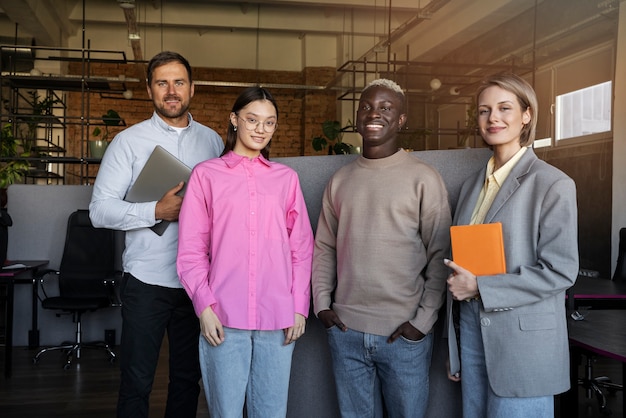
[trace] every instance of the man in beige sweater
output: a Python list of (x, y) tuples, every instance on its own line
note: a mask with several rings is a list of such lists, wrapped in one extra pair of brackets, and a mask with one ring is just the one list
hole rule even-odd
[(451, 219), (446, 188), (437, 170), (397, 147), (397, 134), (407, 120), (404, 111), (404, 93), (398, 85), (390, 80), (380, 79), (372, 82), (362, 92), (357, 113), (356, 126), (363, 139), (363, 155), (334, 174), (326, 187), (316, 234), (312, 281), (315, 313), (327, 329), (340, 408), (342, 417), (381, 417), (384, 407), (389, 417), (423, 417), (427, 410), (429, 371), (432, 348), (432, 329), (445, 296), (447, 271), (442, 259), (449, 256), (449, 230)]

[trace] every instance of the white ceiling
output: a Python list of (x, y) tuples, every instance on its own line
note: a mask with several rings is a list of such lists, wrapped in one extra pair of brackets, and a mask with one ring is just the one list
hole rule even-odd
[[(229, 0), (136, 0), (137, 8), (121, 11), (117, 0), (0, 0), (0, 5), (5, 17), (33, 35), (38, 45), (63, 46), (63, 39), (80, 31), (81, 25), (108, 25), (113, 30), (131, 30), (132, 25), (192, 29), (199, 33), (206, 31), (254, 31), (258, 33), (313, 35), (336, 35), (357, 42), (367, 38), (366, 47), (354, 48), (349, 58), (338, 61), (339, 75), (336, 84), (342, 84), (342, 78), (349, 77), (345, 70), (367, 71), (367, 63), (384, 62), (390, 72), (400, 69), (408, 74), (427, 77), (437, 74), (444, 78), (448, 74), (462, 85), (461, 76), (472, 75), (476, 77), (499, 66), (531, 71), (543, 61), (614, 38), (619, 0), (317, 0), (274, 0), (250, 2), (240, 2)], [(136, 59), (143, 59), (140, 42), (135, 42), (132, 47)]]

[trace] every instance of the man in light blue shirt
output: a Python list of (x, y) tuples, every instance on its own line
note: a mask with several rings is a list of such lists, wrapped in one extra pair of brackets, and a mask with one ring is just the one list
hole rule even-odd
[[(120, 357), (121, 381), (117, 410), (117, 417), (148, 417), (149, 398), (162, 342), (166, 331), (168, 336), (170, 377), (165, 417), (195, 417), (198, 402), (200, 373), (198, 358), (199, 323), (190, 300), (181, 285), (176, 270), (176, 258), (178, 239), (178, 215), (183, 198), (175, 194), (182, 189), (183, 183), (174, 186), (158, 201), (139, 203), (125, 202), (124, 197), (134, 183), (154, 148), (159, 145), (191, 167), (202, 161), (219, 156), (224, 148), (223, 141), (215, 131), (194, 121), (188, 110), (194, 91), (190, 65), (185, 58), (176, 53), (166, 51), (158, 54), (149, 62), (147, 72), (147, 90), (155, 108), (151, 118), (130, 127), (119, 133), (108, 147), (102, 161), (95, 183), (90, 205), (90, 216), (94, 226), (126, 231), (123, 258), (124, 277), (121, 284), (122, 320), (121, 353)], [(172, 222), (160, 237), (149, 228), (162, 221)]]

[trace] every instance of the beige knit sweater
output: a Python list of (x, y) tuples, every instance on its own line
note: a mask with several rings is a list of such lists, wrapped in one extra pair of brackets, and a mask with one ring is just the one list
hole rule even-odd
[(442, 178), (436, 170), (405, 151), (401, 150), (391, 156), (381, 159), (367, 159), (362, 157), (337, 171), (326, 186), (316, 236), (312, 278), (314, 312), (332, 308), (347, 327), (362, 332), (380, 335), (390, 335), (398, 326), (407, 321), (424, 334), (430, 332), (437, 318), (438, 311), (444, 300), (448, 270), (442, 259), (449, 256), (449, 230), (451, 218), (447, 194)]

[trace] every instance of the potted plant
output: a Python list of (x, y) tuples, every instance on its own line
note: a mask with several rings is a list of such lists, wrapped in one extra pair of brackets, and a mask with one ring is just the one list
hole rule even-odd
[(0, 266), (4, 265), (7, 253), (8, 235), (8, 227), (12, 226), (12, 220), (8, 213), (6, 208), (7, 202), (7, 190), (8, 186), (21, 180), (29, 169), (29, 164), (24, 160), (19, 159), (17, 142), (14, 136), (12, 124), (6, 124), (0, 131)]
[(431, 129), (425, 128), (419, 128), (414, 130), (404, 130), (404, 129), (399, 132), (399, 144), (406, 152), (411, 152), (417, 149), (426, 149), (426, 147), (421, 147), (420, 142), (424, 141), (425, 146), (425, 138), (433, 133)]
[(29, 171), (29, 163), (19, 158), (25, 156), (18, 153), (18, 144), (13, 134), (13, 128), (12, 124), (6, 124), (0, 131), (0, 190), (6, 190), (12, 184), (22, 180), (23, 176)]
[(354, 152), (354, 146), (350, 144), (342, 142), (343, 131), (353, 126), (349, 120), (346, 127), (342, 128), (340, 122), (335, 120), (328, 120), (322, 123), (322, 130), (323, 134), (315, 137), (312, 140), (312, 146), (315, 151), (321, 151), (328, 146), (328, 155), (350, 154)]
[(91, 140), (89, 143), (91, 158), (102, 158), (108, 144), (110, 133), (108, 127), (121, 126), (123, 121), (119, 114), (114, 109), (109, 109), (106, 114), (102, 115), (102, 121), (104, 124), (104, 130), (97, 126), (92, 130), (92, 136), (98, 139)]
[(21, 133), (21, 139), (23, 151), (25, 156), (39, 156), (36, 149), (38, 141), (37, 135), (37, 131), (41, 123), (47, 118), (53, 116), (53, 111), (54, 105), (61, 102), (61, 100), (51, 95), (48, 95), (42, 99), (36, 90), (28, 91), (30, 98), (29, 104), (31, 107), (31, 113), (20, 118), (25, 121), (27, 127), (26, 132)]

